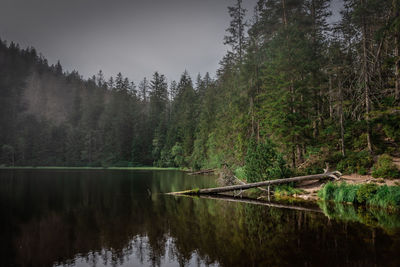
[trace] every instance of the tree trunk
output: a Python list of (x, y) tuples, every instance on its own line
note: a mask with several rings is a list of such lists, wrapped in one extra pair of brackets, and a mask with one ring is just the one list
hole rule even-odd
[(250, 104), (251, 120), (251, 125), (252, 131), (251, 129), (252, 135), (253, 137), (255, 132), (255, 127), (254, 110), (254, 100), (253, 96), (250, 96)]
[(296, 145), (297, 155), (297, 163), (298, 165), (302, 163), (303, 163), (303, 159), (302, 148), (300, 144), (298, 144)]
[(396, 57), (395, 66), (395, 98), (398, 102), (400, 99), (400, 62), (399, 47), (400, 43), (399, 42), (399, 33), (396, 33), (395, 40), (395, 59)]
[[(367, 136), (367, 146), (370, 153), (372, 153), (372, 142), (370, 124), (370, 88), (369, 77), (368, 68), (369, 68), (367, 52), (367, 24), (365, 16), (363, 16), (362, 21), (363, 26), (362, 27), (362, 31), (363, 39), (362, 37), (363, 55), (363, 77), (364, 89), (365, 111), (365, 117), (367, 128), (366, 132)], [(364, 0), (361, 0), (361, 5), (364, 5)]]
[[(394, 46), (395, 66), (395, 98), (398, 102), (400, 99), (400, 57), (399, 53), (400, 39), (399, 41), (400, 36), (399, 29), (399, 25), (395, 27), (394, 39), (395, 47)], [(400, 8), (398, 5), (398, 0), (393, 0), (394, 20), (398, 19), (400, 15)]]
[(286, 1), (284, 0), (280, 1), (282, 2), (283, 15), (282, 19), (285, 26), (287, 25), (287, 21), (286, 8)]
[(272, 180), (265, 181), (238, 185), (234, 185), (221, 187), (201, 189), (195, 190), (189, 190), (177, 192), (167, 193), (174, 195), (181, 195), (181, 194), (185, 195), (208, 194), (215, 194), (232, 191), (241, 190), (245, 190), (258, 187), (274, 185), (303, 181), (309, 180), (326, 179), (328, 178), (339, 179), (341, 175), (341, 173), (337, 171), (333, 172), (326, 172), (322, 174), (319, 174), (303, 176), (288, 178)]
[(343, 157), (345, 157), (345, 151), (344, 132), (344, 124), (343, 105), (343, 100), (342, 83), (340, 75), (339, 78), (338, 82), (339, 92), (339, 109), (340, 123), (340, 127), (341, 145), (341, 152)]
[(333, 103), (333, 98), (332, 93), (333, 95), (332, 84), (332, 77), (333, 76), (329, 75), (329, 95), (328, 93), (329, 99), (329, 117), (332, 118), (333, 116), (333, 108), (332, 101)]

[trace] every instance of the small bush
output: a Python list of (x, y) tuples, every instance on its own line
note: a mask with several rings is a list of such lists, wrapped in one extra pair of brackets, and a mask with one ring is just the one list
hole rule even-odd
[(361, 175), (365, 175), (369, 173), (368, 172), (366, 168), (362, 166), (358, 169), (357, 173)]
[(374, 196), (378, 189), (378, 187), (376, 184), (370, 183), (372, 184), (364, 184), (359, 187), (357, 191), (357, 202), (360, 203), (364, 204), (370, 199)]
[(389, 115), (391, 116), (387, 116), (383, 122), (383, 129), (386, 136), (392, 139), (396, 142), (399, 142), (400, 140), (400, 116), (398, 115)]
[(378, 177), (383, 178), (400, 178), (400, 172), (393, 163), (392, 157), (386, 154), (382, 154), (384, 155), (379, 156), (377, 163), (373, 166), (372, 171), (372, 176), (376, 178)]
[(240, 179), (245, 179), (246, 177), (245, 168), (243, 167), (239, 167), (237, 168), (236, 168), (234, 172), (236, 177)]
[(175, 166), (184, 166), (185, 160), (183, 148), (181, 144), (177, 142), (172, 148), (171, 151), (171, 155), (175, 164)]
[(290, 170), (286, 167), (286, 163), (281, 155), (277, 151), (274, 144), (268, 139), (263, 142), (258, 142), (258, 144), (254, 138), (252, 138), (249, 144), (247, 154), (245, 158), (245, 174), (248, 182), (255, 182), (269, 179), (273, 179), (282, 178), (288, 176)]
[(348, 155), (337, 164), (337, 169), (342, 172), (345, 173), (353, 173), (366, 174), (368, 173), (368, 169), (372, 166), (373, 162), (373, 158), (372, 157), (369, 153), (368, 151), (361, 151), (359, 152), (349, 152)]

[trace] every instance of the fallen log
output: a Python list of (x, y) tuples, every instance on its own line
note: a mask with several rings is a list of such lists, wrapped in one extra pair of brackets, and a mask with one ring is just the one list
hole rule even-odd
[[(242, 184), (242, 185), (246, 184), (246, 183), (235, 176), (234, 177), (238, 183)], [(258, 189), (264, 192), (268, 193), (269, 196), (269, 191), (267, 189), (260, 187), (258, 187)]]
[(196, 175), (207, 174), (212, 173), (216, 170), (212, 169), (205, 169), (207, 170), (202, 170), (194, 172), (188, 173), (190, 175)]
[(340, 179), (341, 173), (337, 171), (332, 172), (327, 172), (320, 174), (311, 175), (294, 177), (290, 178), (286, 178), (273, 180), (269, 180), (260, 182), (244, 184), (227, 186), (213, 188), (199, 189), (188, 190), (177, 192), (173, 192), (167, 194), (175, 195), (184, 194), (188, 195), (209, 194), (215, 194), (232, 191), (241, 190), (246, 190), (252, 188), (266, 186), (282, 184), (287, 183), (311, 180), (323, 179), (332, 178), (337, 180)]

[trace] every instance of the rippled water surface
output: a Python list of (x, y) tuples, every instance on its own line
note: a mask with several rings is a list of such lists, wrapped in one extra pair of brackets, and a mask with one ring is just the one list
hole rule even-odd
[(168, 196), (160, 193), (194, 188), (201, 188), (215, 185), (215, 176), (190, 176), (178, 171), (60, 170), (0, 170), (0, 240), (1, 266), (201, 266), (388, 266), (400, 266), (400, 219), (398, 214), (389, 215), (381, 211), (367, 211), (360, 207), (321, 205), (300, 209), (287, 203), (283, 205), (260, 205), (249, 201), (235, 202), (224, 199), (212, 199)]

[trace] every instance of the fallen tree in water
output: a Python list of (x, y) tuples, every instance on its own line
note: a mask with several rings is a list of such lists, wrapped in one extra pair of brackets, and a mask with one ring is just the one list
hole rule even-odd
[(327, 172), (320, 174), (302, 176), (287, 178), (257, 182), (237, 185), (233, 185), (220, 187), (200, 189), (195, 189), (183, 191), (167, 193), (174, 195), (183, 195), (181, 194), (187, 195), (210, 194), (215, 194), (233, 191), (240, 190), (246, 190), (252, 188), (282, 184), (296, 182), (311, 180), (327, 179), (331, 178), (337, 180), (341, 178), (341, 173), (337, 171), (332, 172)]
[(258, 199), (244, 198), (236, 198), (231, 196), (223, 195), (218, 195), (214, 196), (208, 195), (202, 195), (201, 198), (204, 198), (217, 200), (221, 200), (233, 202), (237, 202), (242, 203), (259, 205), (277, 208), (294, 210), (303, 211), (316, 212), (323, 213), (322, 209), (316, 208), (306, 207), (276, 203), (263, 201)]
[[(288, 209), (292, 210), (305, 211), (323, 213), (323, 212), (324, 211), (319, 208), (313, 207), (307, 207), (295, 205), (278, 203), (276, 202), (272, 202), (268, 201), (268, 202), (258, 199), (254, 199), (245, 197), (241, 197), (239, 198), (227, 195), (220, 194), (216, 195), (203, 195), (197, 196), (204, 199), (223, 200), (221, 201), (235, 202), (249, 204), (259, 205), (283, 209)], [(193, 197), (195, 196), (183, 195), (186, 197)]]

